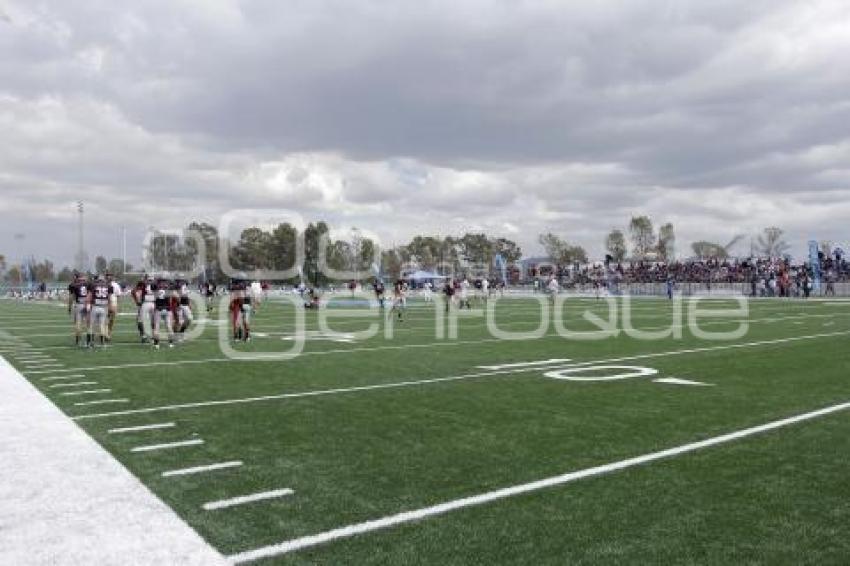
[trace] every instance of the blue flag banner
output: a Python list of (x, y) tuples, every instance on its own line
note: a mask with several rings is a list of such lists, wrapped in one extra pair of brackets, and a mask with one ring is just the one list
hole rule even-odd
[(820, 291), (821, 285), (821, 276), (820, 263), (818, 255), (819, 249), (818, 242), (815, 240), (809, 240), (809, 260), (812, 271), (813, 279), (813, 291)]
[(500, 253), (495, 256), (495, 264), (501, 275), (502, 281), (506, 286), (507, 284), (506, 271), (507, 267), (506, 262), (504, 258)]

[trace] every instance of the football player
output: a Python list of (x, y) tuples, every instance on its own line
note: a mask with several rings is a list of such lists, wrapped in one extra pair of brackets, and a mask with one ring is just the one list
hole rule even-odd
[(111, 273), (107, 273), (106, 276), (107, 282), (110, 288), (108, 316), (108, 325), (107, 342), (111, 342), (113, 333), (114, 326), (118, 312), (118, 299), (122, 292), (120, 284), (116, 281)]
[(172, 292), (168, 281), (161, 278), (156, 284), (154, 293), (153, 338), (153, 345), (158, 350), (160, 346), (160, 329), (163, 325), (167, 331), (169, 342), (169, 347), (173, 347), (174, 345)]
[(394, 287), (393, 310), (395, 310), (399, 321), (403, 321), (403, 314), (406, 307), (406, 296), (407, 286), (403, 279), (399, 279), (395, 282)]
[(192, 322), (193, 320), (193, 314), (191, 309), (190, 294), (188, 282), (184, 280), (178, 281), (179, 303), (177, 312), (178, 328), (177, 332), (180, 339), (182, 341), (185, 331)]
[(242, 338), (242, 331), (240, 323), (242, 308), (243, 295), (240, 286), (239, 282), (234, 280), (230, 285), (230, 298), (229, 309), (234, 341), (238, 340)]
[[(69, 293), (68, 300), (68, 312), (73, 315), (75, 334), (75, 345), (80, 346), (81, 339), (83, 328), (88, 328), (89, 310), (89, 284), (82, 274), (76, 273), (73, 281), (68, 288)], [(87, 335), (87, 341), (85, 345), (89, 345), (90, 339)]]
[(93, 346), (94, 329), (97, 329), (100, 345), (103, 346), (108, 339), (107, 327), (108, 323), (108, 311), (110, 307), (112, 292), (112, 288), (103, 275), (98, 275), (92, 287), (92, 291), (89, 296), (89, 306), (90, 312), (87, 339), (88, 345)]
[(241, 308), (241, 325), (242, 337), (245, 342), (250, 341), (250, 324), (254, 308), (253, 299), (250, 287), (243, 283), (242, 282), (241, 289), (243, 296)]
[(385, 308), (385, 286), (383, 280), (377, 277), (373, 283), (373, 289), (380, 308), (383, 309)]

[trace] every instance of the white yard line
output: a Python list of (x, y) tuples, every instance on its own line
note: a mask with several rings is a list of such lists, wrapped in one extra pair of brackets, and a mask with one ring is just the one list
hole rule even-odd
[[(75, 416), (73, 420), (84, 420), (169, 411), (241, 404), (268, 401), (351, 393), (418, 386), (429, 384), (458, 381), (476, 378), (539, 371), (541, 368), (517, 368), (519, 369), (497, 370), (465, 374), (447, 377), (384, 383), (352, 387), (317, 390), (222, 400), (185, 403)], [(747, 348), (803, 341), (818, 338), (850, 334), (850, 330), (841, 332), (818, 334), (752, 342), (731, 344), (711, 347), (703, 347), (632, 355), (615, 358), (577, 362), (565, 367), (575, 367), (689, 354)]]
[(231, 468), (236, 467), (241, 467), (244, 463), (241, 461), (230, 461), (226, 462), (205, 465), (173, 470), (162, 472), (161, 477), (170, 477), (188, 475), (192, 475), (205, 472)]
[(13, 565), (36, 564), (132, 564), (142, 566), (169, 564), (192, 566), (223, 565), (227, 562), (168, 507), (155, 496), (134, 476), (36, 389), (12, 366), (0, 357), (0, 471), (2, 498), (0, 549), (0, 564)]
[(203, 504), (202, 508), (209, 511), (231, 507), (244, 504), (278, 498), (290, 495), (295, 492), (291, 489), (286, 488), (252, 494), (228, 499), (210, 502)]
[(75, 407), (76, 406), (103, 405), (104, 404), (129, 403), (129, 399), (123, 398), (119, 398), (115, 399), (109, 399), (79, 402), (74, 403)]
[(74, 396), (95, 395), (108, 393), (112, 393), (112, 389), (104, 388), (105, 389), (85, 390), (80, 391), (64, 392), (60, 393), (61, 396)]
[(68, 374), (66, 375), (54, 375), (42, 377), (41, 376), (40, 381), (47, 381), (64, 380), (82, 378), (87, 377), (83, 374)]
[(657, 383), (678, 385), (693, 386), (713, 386), (714, 384), (682, 379), (673, 377), (667, 377), (665, 378), (660, 378), (652, 379), (652, 382)]
[(154, 430), (172, 428), (177, 425), (173, 422), (166, 423), (160, 423), (127, 427), (109, 429), (107, 432), (110, 434), (118, 434), (142, 431)]
[(189, 440), (174, 442), (140, 446), (132, 448), (130, 452), (136, 453), (153, 451), (200, 445), (204, 444), (204, 440), (200, 439), (193, 439)]
[(701, 450), (832, 414), (850, 409), (850, 402), (834, 405), (821, 409), (695, 442), (623, 460), (526, 483), (503, 488), (435, 505), (346, 526), (313, 535), (298, 538), (231, 555), (227, 558), (236, 564), (272, 557), (350, 537), (417, 521), (469, 507), (482, 505), (499, 500), (566, 484), (582, 479), (610, 473)]
[(96, 385), (98, 382), (90, 381), (81, 381), (83, 382), (65, 383), (60, 383), (54, 384), (49, 386), (49, 388), (70, 388), (84, 386), (92, 385)]
[(520, 368), (528, 367), (530, 369), (536, 366), (539, 366), (555, 364), (562, 364), (571, 361), (570, 359), (562, 358), (554, 358), (552, 359), (536, 361), (511, 363), (498, 365), (483, 365), (477, 366), (479, 369), (494, 370)]

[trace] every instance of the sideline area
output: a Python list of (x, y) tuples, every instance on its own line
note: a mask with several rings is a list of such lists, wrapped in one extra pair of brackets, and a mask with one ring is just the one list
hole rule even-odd
[(0, 502), (0, 564), (25, 564), (204, 565), (227, 564), (226, 560), (144, 486), (116, 460), (43, 396), (0, 355)]

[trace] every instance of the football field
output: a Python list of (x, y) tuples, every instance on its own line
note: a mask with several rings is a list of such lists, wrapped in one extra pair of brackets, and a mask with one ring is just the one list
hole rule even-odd
[[(63, 305), (0, 300), (0, 354), (220, 552), (237, 564), (546, 564), (725, 563), (804, 564), (846, 563), (850, 546), (850, 303), (839, 300), (752, 300), (742, 313), (736, 300), (701, 300), (701, 310), (726, 311), (725, 319), (700, 313), (699, 329), (727, 337), (694, 334), (690, 307), (655, 298), (632, 299), (626, 319), (623, 299), (570, 298), (547, 316), (536, 298), (499, 299), (489, 320), (479, 305), (457, 317), (456, 333), (439, 307), (413, 301), (401, 322), (367, 309), (326, 309), (330, 330), (321, 327), (317, 312), (297, 312), (291, 303), (273, 297), (257, 308), (251, 343), (229, 342), (227, 322), (213, 313), (196, 338), (157, 350), (139, 341), (133, 306), (124, 303), (111, 347), (88, 349), (74, 347), (70, 319)], [(603, 340), (592, 316), (604, 318), (617, 313)], [(306, 338), (299, 356), (277, 356), (299, 345), (299, 335)], [(248, 353), (269, 356), (263, 360), (240, 359)], [(299, 334), (296, 319), (303, 313), (305, 331)], [(374, 337), (357, 335), (372, 324)], [(565, 328), (582, 335), (565, 338)]]

